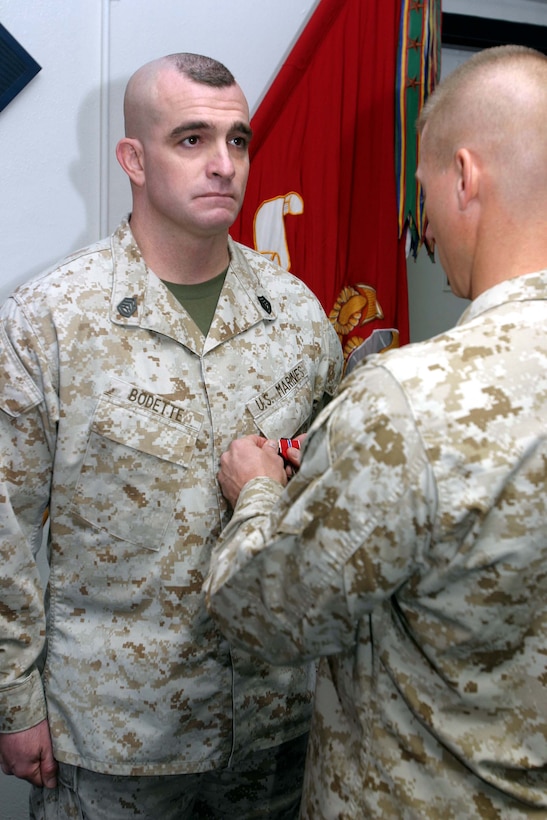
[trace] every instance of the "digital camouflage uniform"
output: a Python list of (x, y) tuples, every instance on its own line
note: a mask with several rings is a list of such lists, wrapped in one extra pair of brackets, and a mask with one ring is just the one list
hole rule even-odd
[[(216, 480), (220, 455), (235, 437), (257, 432), (273, 438), (306, 430), (312, 413), (335, 388), (342, 368), (339, 341), (316, 299), (302, 283), (258, 254), (229, 240), (231, 263), (208, 337), (202, 334), (161, 281), (145, 267), (126, 220), (111, 237), (66, 259), (57, 269), (19, 288), (2, 308), (0, 330), (1, 561), (0, 598), (0, 732), (14, 732), (35, 725), (48, 714), (56, 759), (94, 771), (125, 775), (190, 773), (210, 770), (303, 734), (308, 728), (313, 677), (310, 666), (279, 670), (230, 647), (206, 612), (202, 587), (209, 565), (211, 549), (229, 514)], [(49, 505), (51, 523), (47, 658), (42, 676), (38, 673), (45, 630), (41, 585), (34, 559), (41, 540), (42, 516)]]
[(277, 482), (260, 477), (245, 485), (233, 517), (213, 558), (208, 603), (228, 636), (274, 662), (291, 663), (321, 657), (302, 808), (303, 818), (400, 818), (404, 820), (547, 817), (547, 270), (501, 283), (474, 300), (456, 328), (429, 341), (373, 357), (344, 381), (340, 393), (314, 424), (304, 452), (303, 465), (284, 495)]

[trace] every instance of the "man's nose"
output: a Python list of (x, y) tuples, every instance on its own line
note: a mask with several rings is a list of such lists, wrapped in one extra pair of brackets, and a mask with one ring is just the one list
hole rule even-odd
[(229, 150), (229, 146), (225, 143), (216, 145), (209, 164), (210, 172), (213, 175), (217, 175), (227, 179), (232, 179), (235, 174), (235, 166)]

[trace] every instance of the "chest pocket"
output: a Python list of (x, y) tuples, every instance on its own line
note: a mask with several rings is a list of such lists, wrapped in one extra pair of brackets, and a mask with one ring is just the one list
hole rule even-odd
[(313, 391), (308, 373), (303, 363), (299, 362), (276, 383), (265, 391), (248, 402), (246, 406), (253, 418), (259, 432), (267, 438), (292, 437), (298, 433), (306, 430), (311, 422), (311, 416), (313, 408)]
[(100, 398), (93, 417), (85, 456), (71, 505), (73, 512), (91, 524), (110, 533), (115, 537), (152, 550), (159, 550), (166, 530), (172, 517), (184, 474), (190, 464), (202, 422), (202, 416), (152, 394), (140, 391), (130, 385), (115, 388)]

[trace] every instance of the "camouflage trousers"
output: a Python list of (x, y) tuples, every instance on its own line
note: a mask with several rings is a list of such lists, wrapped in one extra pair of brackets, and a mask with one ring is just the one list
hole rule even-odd
[(30, 798), (30, 820), (163, 820), (295, 820), (298, 816), (302, 786), (307, 739), (306, 735), (274, 748), (255, 753), (246, 766), (186, 775), (125, 777), (102, 774), (60, 763), (57, 789), (32, 788)]

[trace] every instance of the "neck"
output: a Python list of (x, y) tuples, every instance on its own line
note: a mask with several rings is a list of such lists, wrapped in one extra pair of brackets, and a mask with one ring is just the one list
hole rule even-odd
[(180, 284), (195, 284), (207, 281), (221, 273), (228, 266), (230, 259), (228, 249), (228, 229), (212, 236), (197, 236), (188, 234), (178, 229), (172, 230), (161, 225), (153, 225), (148, 221), (144, 222), (134, 211), (131, 217), (131, 230), (147, 266), (159, 279)]
[(495, 224), (484, 226), (483, 241), (479, 240), (473, 264), (474, 272), (472, 277), (473, 287), (472, 298), (476, 298), (481, 293), (502, 281), (547, 268), (547, 224), (540, 214), (536, 219), (532, 215), (525, 219), (513, 217), (505, 212), (504, 218), (498, 218)]

